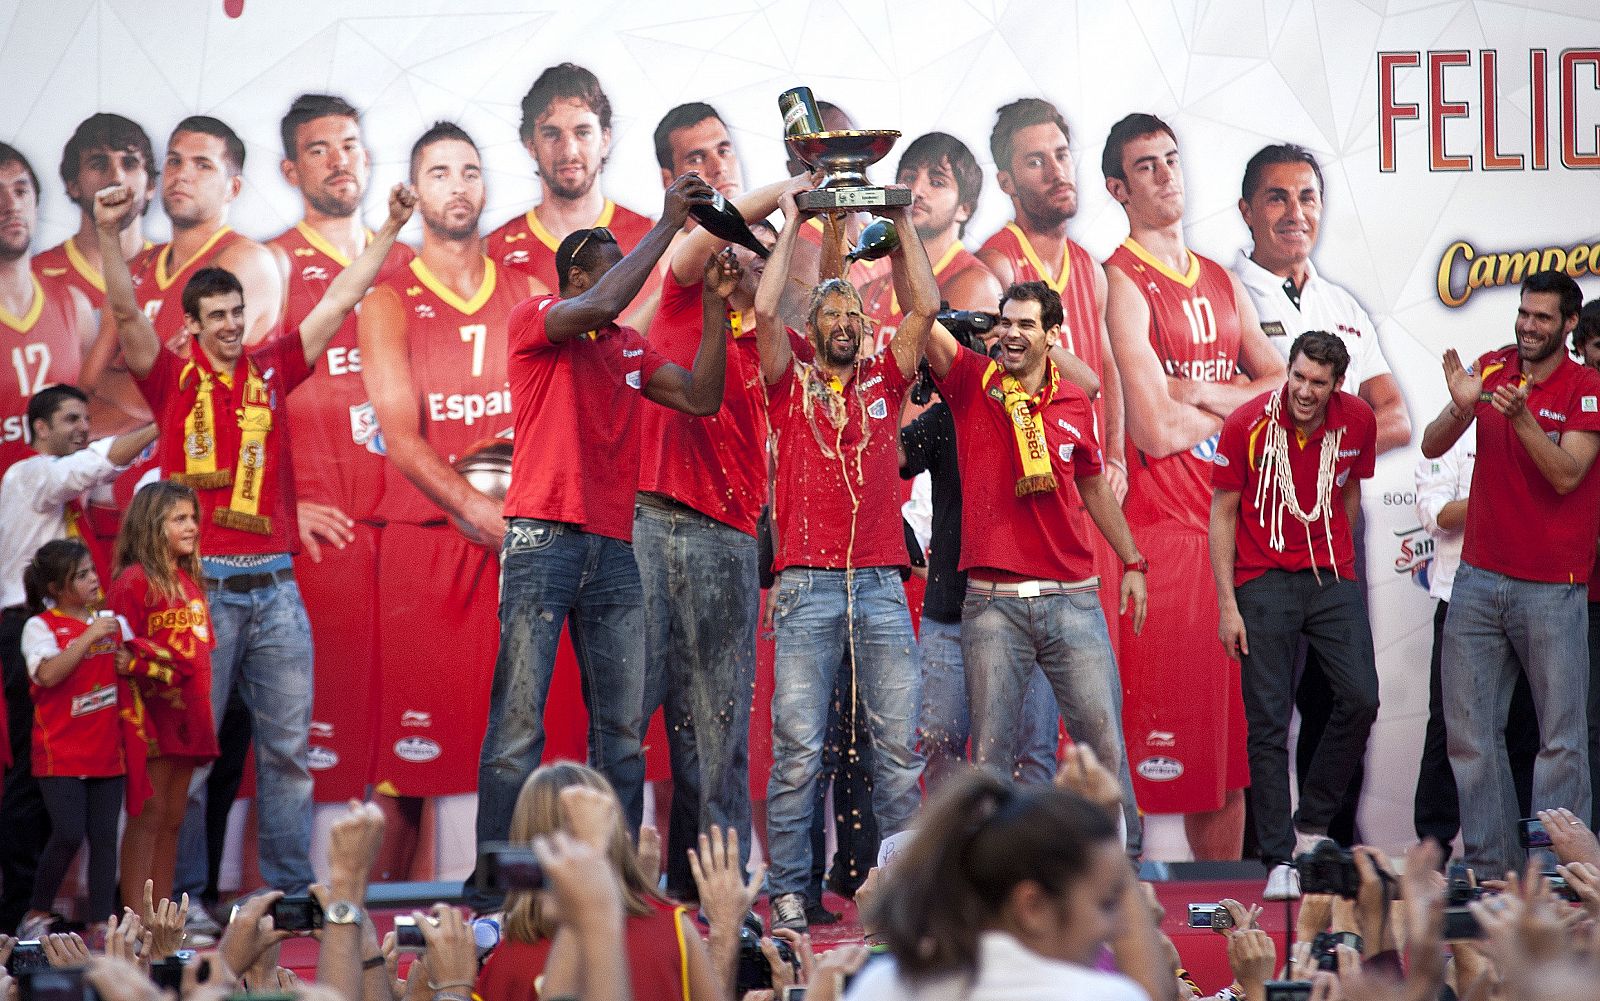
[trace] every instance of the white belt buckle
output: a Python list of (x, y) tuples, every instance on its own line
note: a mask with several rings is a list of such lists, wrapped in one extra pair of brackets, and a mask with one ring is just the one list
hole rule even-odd
[(1017, 586), (1017, 596), (1024, 598), (1037, 598), (1040, 594), (1040, 582), (1037, 580), (1021, 581)]

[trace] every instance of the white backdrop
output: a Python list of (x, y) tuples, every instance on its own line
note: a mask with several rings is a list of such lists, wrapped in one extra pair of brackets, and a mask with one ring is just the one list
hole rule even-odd
[[(615, 108), (613, 152), (603, 185), (615, 200), (655, 215), (661, 192), (650, 136), (659, 115), (684, 100), (709, 100), (730, 124), (751, 185), (780, 175), (783, 159), (775, 95), (798, 82), (846, 108), (863, 127), (899, 128), (909, 137), (937, 128), (964, 138), (986, 168), (986, 188), (967, 241), (973, 247), (1010, 215), (994, 181), (986, 142), (996, 107), (1021, 95), (1053, 99), (1071, 122), (1082, 206), (1073, 234), (1101, 259), (1125, 236), (1124, 214), (1105, 193), (1097, 162), (1107, 127), (1132, 110), (1158, 113), (1179, 131), (1187, 179), (1191, 246), (1228, 265), (1248, 236), (1235, 208), (1244, 160), (1266, 142), (1296, 141), (1317, 152), (1327, 177), (1326, 208), (1317, 263), (1326, 276), (1350, 288), (1372, 313), (1419, 430), (1445, 400), (1436, 358), (1448, 344), (1473, 353), (1510, 340), (1515, 289), (1482, 289), (1456, 310), (1442, 304), (1436, 285), (1440, 255), (1457, 238), (1494, 251), (1593, 242), (1597, 174), (1561, 165), (1558, 54), (1567, 47), (1600, 45), (1600, 15), (1590, 0), (1537, 3), (1284, 0), (1115, 3), (1054, 0), (777, 0), (773, 2), (478, 0), (276, 0), (8, 0), (0, 12), (0, 135), (30, 155), (47, 188), (35, 250), (53, 245), (76, 227), (77, 215), (54, 176), (60, 149), (77, 121), (98, 110), (122, 112), (145, 125), (160, 151), (171, 126), (188, 113), (212, 113), (233, 125), (249, 146), (245, 188), (230, 220), (240, 231), (264, 239), (297, 220), (300, 200), (279, 176), (278, 119), (297, 93), (338, 92), (363, 109), (378, 191), (402, 177), (411, 141), (436, 118), (459, 121), (482, 147), (490, 187), (485, 230), (535, 201), (538, 184), (517, 136), (520, 98), (542, 67), (569, 58), (598, 72)], [(1411, 838), (1410, 801), (1424, 717), (1431, 605), (1415, 578), (1416, 522), (1409, 498), (1415, 447), (1385, 455), (1367, 497), (1367, 559), (1383, 696), (1362, 817), (1370, 841), (1398, 846)], [(1498, 52), (1500, 151), (1527, 154), (1530, 142), (1529, 50), (1549, 49), (1548, 98), (1549, 170), (1482, 170), (1482, 50)], [(1473, 153), (1474, 170), (1444, 173), (1428, 169), (1428, 51), (1464, 50), (1471, 65), (1444, 71), (1444, 95), (1469, 107), (1442, 130), (1451, 153)], [(1394, 74), (1395, 98), (1423, 109), (1397, 129), (1397, 170), (1379, 172), (1379, 51), (1421, 51), (1424, 65)], [(1579, 67), (1572, 102), (1579, 151), (1594, 152), (1600, 102), (1593, 70)], [(149, 230), (161, 239), (166, 223), (153, 212)]]

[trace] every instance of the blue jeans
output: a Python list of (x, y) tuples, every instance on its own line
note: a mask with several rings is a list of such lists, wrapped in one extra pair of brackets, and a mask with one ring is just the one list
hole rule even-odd
[(1121, 685), (1097, 591), (1024, 597), (985, 594), (969, 589), (963, 605), (961, 643), (971, 708), (973, 757), (980, 764), (1009, 772), (1017, 760), (1023, 720), (1023, 693), (1032, 666), (1036, 663), (1049, 682), (1068, 733), (1075, 742), (1089, 745), (1121, 785), (1129, 855), (1142, 851), (1142, 832), (1123, 740)]
[(672, 806), (667, 843), (668, 890), (697, 896), (685, 852), (697, 848), (697, 835), (713, 824), (739, 832), (741, 863), (748, 861), (751, 811), (748, 768), (749, 724), (755, 672), (755, 638), (760, 601), (757, 539), (684, 506), (660, 503), (641, 494), (634, 523), (635, 549), (644, 596), (645, 648), (645, 720), (663, 705), (673, 778)]
[(1462, 563), (1457, 571), (1445, 624), (1441, 667), (1449, 758), (1462, 803), (1472, 805), (1461, 814), (1465, 861), (1479, 872), (1496, 876), (1510, 869), (1520, 869), (1525, 855), (1517, 836), (1518, 802), (1502, 737), (1519, 666), (1527, 675), (1538, 721), (1541, 744), (1534, 768), (1532, 810), (1567, 807), (1586, 822), (1590, 815), (1591, 788), (1587, 753), (1588, 605), (1585, 585), (1523, 581)]
[[(959, 762), (966, 761), (971, 724), (960, 638), (961, 624), (940, 622), (923, 616), (919, 637), (919, 650), (924, 686), (919, 728), (921, 748), (926, 759), (925, 776), (930, 795)], [(1051, 783), (1056, 767), (1059, 714), (1049, 683), (1041, 670), (1034, 669), (1025, 692), (1019, 741), (1021, 751), (1013, 772), (1018, 780), (1028, 784)]]
[[(314, 783), (308, 767), (308, 738), (313, 696), (313, 647), (309, 623), (297, 584), (292, 579), (238, 593), (220, 587), (208, 588), (207, 598), (217, 644), (212, 651), (211, 703), (214, 723), (220, 727), (232, 687), (236, 685), (252, 717), (257, 783), (256, 805), (260, 872), (266, 885), (292, 894), (303, 893), (315, 877), (310, 859)], [(191, 780), (175, 878), (175, 891), (189, 892), (196, 900), (208, 881), (205, 842), (205, 785), (210, 766), (197, 769)]]
[(895, 567), (877, 567), (852, 570), (789, 568), (781, 573), (774, 589), (776, 637), (773, 703), (773, 764), (768, 793), (768, 827), (771, 859), (768, 877), (770, 895), (805, 892), (811, 869), (810, 823), (835, 677), (847, 649), (852, 649), (857, 693), (866, 716), (873, 744), (873, 808), (883, 838), (907, 828), (919, 805), (922, 759), (915, 746), (921, 682), (903, 585)]
[[(608, 777), (621, 801), (629, 831), (636, 831), (641, 821), (643, 776), (644, 626), (640, 580), (631, 545), (559, 522), (512, 518), (501, 546), (500, 612), (501, 638), (492, 682), (489, 718), (480, 756), (476, 833), (478, 843), (507, 840), (514, 805), (525, 780), (542, 760), (545, 738), (543, 718), (562, 626), (568, 621), (589, 720), (590, 763)], [(475, 892), (469, 879), (466, 900), (480, 909), (499, 901)]]

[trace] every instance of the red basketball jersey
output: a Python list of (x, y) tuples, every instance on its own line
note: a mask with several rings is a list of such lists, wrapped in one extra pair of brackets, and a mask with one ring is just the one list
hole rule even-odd
[[(998, 251), (1011, 262), (1015, 282), (1043, 281), (1061, 296), (1064, 316), (1060, 343), (1070, 352), (1091, 367), (1098, 377), (1104, 377), (1100, 332), (1101, 317), (1094, 296), (1094, 264), (1087, 251), (1074, 241), (1067, 239), (1064, 255), (1054, 278), (1049, 275), (1036, 251), (1021, 228), (1011, 221), (982, 245), (981, 251)], [(1095, 403), (1097, 415), (1103, 410), (1103, 404), (1098, 398)]]
[[(75, 237), (71, 237), (61, 243), (35, 256), (30, 263), (34, 272), (47, 280), (55, 280), (76, 288), (84, 294), (93, 308), (98, 310), (103, 307), (105, 299), (104, 275), (79, 251)], [(153, 245), (149, 241), (145, 241), (142, 252), (148, 252)]]
[[(526, 284), (500, 270), (492, 258), (485, 261), (484, 280), (471, 300), (462, 300), (418, 259), (377, 286), (397, 295), (407, 318), (407, 347), (422, 433), (432, 448), (449, 464), (486, 439), (512, 437), (511, 395), (507, 378), (507, 319), (512, 309), (525, 298)], [(385, 520), (418, 524), (441, 521), (446, 515), (396, 468), (388, 462), (379, 514)]]
[[(381, 497), (385, 465), (376, 419), (362, 381), (355, 312), (346, 317), (310, 378), (289, 396), (288, 413), (294, 432), (292, 447), (299, 498), (331, 505), (357, 520), (372, 518)], [(329, 283), (351, 262), (314, 229), (303, 222), (268, 242), (288, 256), (289, 272), (282, 331), (294, 331), (324, 295)], [(396, 242), (386, 258), (377, 278), (380, 283), (403, 271), (414, 255), (410, 248)]]
[[(118, 706), (118, 676), (115, 669), (115, 654), (121, 642), (120, 634), (98, 640), (68, 675), (51, 688), (30, 683), (29, 691), (35, 705), (31, 763), (36, 776), (101, 777), (123, 775), (126, 767)], [(88, 630), (88, 622), (70, 617), (51, 607), (37, 617), (51, 629), (59, 652)]]
[[(558, 294), (559, 287), (554, 258), (561, 240), (544, 227), (532, 209), (523, 214), (514, 217), (492, 232), (486, 239), (486, 253), (497, 265), (512, 271), (531, 275), (544, 284), (551, 294)], [(591, 226), (609, 228), (624, 253), (629, 252), (654, 225), (654, 221), (607, 199), (599, 216)]]
[[(1107, 266), (1119, 269), (1134, 282), (1145, 299), (1150, 312), (1149, 338), (1167, 376), (1177, 379), (1219, 383), (1230, 381), (1238, 371), (1242, 334), (1229, 272), (1213, 261), (1190, 252), (1188, 273), (1180, 274), (1163, 264), (1130, 237), (1107, 259)], [(1167, 522), (1203, 534), (1207, 531), (1211, 498), (1211, 469), (1219, 436), (1212, 435), (1173, 455), (1158, 459), (1141, 454), (1128, 442), (1130, 484), (1124, 510), (1131, 526), (1147, 526)]]
[[(859, 289), (864, 311), (877, 324), (874, 333), (877, 342), (870, 350), (875, 353), (888, 345), (903, 318), (903, 313), (894, 290), (891, 270), (884, 268)], [(933, 267), (935, 279), (942, 295), (957, 276), (972, 267), (982, 267), (982, 262), (957, 239)]]
[(172, 262), (171, 243), (163, 243), (146, 249), (129, 263), (138, 304), (150, 320), (163, 344), (168, 344), (184, 329), (183, 290), (188, 280), (196, 271), (215, 263), (216, 257), (235, 242), (247, 239), (226, 225), (216, 231), (193, 257), (183, 262)]
[(0, 476), (12, 464), (33, 454), (26, 414), (29, 399), (42, 389), (55, 384), (76, 384), (79, 378), (82, 350), (72, 301), (66, 287), (54, 281), (42, 282), (32, 275), (32, 301), (25, 315), (17, 316), (0, 307), (0, 352), (4, 356), (5, 370), (0, 376)]

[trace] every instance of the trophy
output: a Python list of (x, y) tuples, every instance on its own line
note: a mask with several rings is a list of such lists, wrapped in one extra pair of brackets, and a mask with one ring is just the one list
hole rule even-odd
[(825, 130), (808, 87), (796, 87), (779, 95), (779, 106), (784, 118), (787, 146), (797, 159), (823, 174), (823, 181), (816, 189), (799, 195), (795, 201), (802, 211), (832, 214), (849, 213), (857, 210), (909, 205), (913, 198), (908, 190), (885, 188), (871, 184), (866, 175), (866, 168), (884, 157), (901, 135), (897, 130)]

